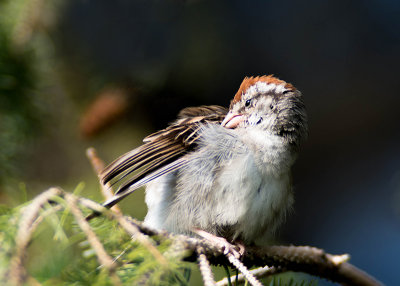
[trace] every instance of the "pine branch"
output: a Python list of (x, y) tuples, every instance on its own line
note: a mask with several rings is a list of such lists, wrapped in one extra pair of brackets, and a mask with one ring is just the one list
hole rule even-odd
[[(231, 253), (225, 254), (225, 248), (215, 244), (207, 240), (174, 234), (149, 228), (141, 222), (129, 217), (124, 217), (106, 209), (104, 213), (109, 219), (118, 221), (122, 229), (130, 235), (134, 234), (135, 239), (147, 247), (151, 244), (145, 242), (151, 236), (160, 241), (172, 241), (174, 246), (174, 253), (180, 253), (184, 261), (195, 262), (199, 259), (198, 249), (201, 249), (201, 259), (206, 258), (211, 264), (220, 265), (230, 262), (234, 265), (249, 279), (253, 274), (247, 271), (242, 264), (248, 267), (266, 265), (284, 268), (288, 271), (300, 271), (348, 285), (381, 285), (380, 283), (359, 269), (346, 262), (348, 256), (327, 254), (323, 250), (306, 246), (281, 246), (257, 247), (249, 247), (241, 262), (235, 259)], [(21, 216), (16, 242), (16, 251), (12, 259), (9, 276), (14, 285), (21, 285), (26, 278), (24, 266), (26, 255), (26, 251), (36, 226), (35, 221), (39, 219), (39, 211), (46, 202), (53, 201), (54, 206), (55, 197), (65, 198), (80, 227), (86, 234), (88, 238), (94, 239), (87, 228), (89, 224), (85, 221), (86, 225), (82, 223), (83, 216), (75, 210), (80, 205), (96, 211), (105, 210), (102, 206), (88, 199), (80, 198), (56, 188), (52, 188), (34, 199), (24, 210)], [(110, 267), (111, 259), (99, 250), (97, 243), (92, 241), (92, 245), (97, 251), (101, 264), (105, 267)], [(152, 252), (150, 246), (149, 250), (163, 265), (163, 255), (158, 252)], [(260, 285), (254, 280), (252, 285)]]
[(94, 250), (98, 258), (99, 263), (107, 270), (109, 275), (110, 275), (114, 285), (121, 285), (121, 282), (115, 272), (117, 266), (114, 262), (112, 258), (108, 255), (101, 242), (94, 232), (91, 228), (89, 224), (85, 219), (81, 211), (77, 205), (77, 197), (73, 195), (68, 193), (64, 193), (65, 199), (80, 228), (85, 234), (89, 243)]
[[(187, 258), (188, 261), (203, 260), (205, 256), (208, 260), (216, 265), (226, 263), (221, 257), (227, 258), (230, 263), (235, 266), (252, 285), (261, 285), (254, 276), (252, 272), (247, 270), (246, 266), (263, 266), (265, 265), (274, 266), (275, 271), (269, 270), (254, 272), (257, 274), (265, 276), (274, 274), (277, 269), (289, 271), (300, 271), (341, 283), (351, 285), (381, 285), (381, 283), (366, 273), (347, 262), (349, 255), (334, 255), (325, 253), (322, 249), (306, 246), (288, 246), (254, 247), (246, 249), (246, 254), (243, 258), (244, 265), (229, 252), (224, 255), (224, 249), (207, 240), (193, 242), (196, 239), (183, 236), (177, 236), (164, 232), (159, 232), (145, 227), (142, 223), (130, 218), (132, 224), (137, 224), (139, 229), (148, 235), (155, 235), (165, 237), (168, 239), (180, 239), (186, 250), (190, 249), (194, 254), (199, 248), (203, 251), (195, 257)], [(210, 277), (205, 270), (203, 279), (206, 284)], [(97, 155), (93, 147), (89, 151)], [(199, 265), (204, 268), (205, 262)], [(101, 169), (97, 169), (98, 175)], [(205, 244), (200, 246), (197, 244)]]
[[(156, 230), (148, 227), (142, 222), (128, 216), (124, 216), (118, 211), (109, 210), (94, 201), (68, 193), (59, 188), (51, 188), (35, 198), (32, 202), (22, 209), (16, 239), (16, 246), (11, 259), (8, 274), (8, 282), (12, 285), (23, 285), (29, 279), (25, 266), (28, 246), (38, 225), (43, 221), (43, 217), (63, 209), (69, 209), (78, 226), (85, 235), (96, 255), (101, 268), (106, 269), (109, 278), (115, 286), (122, 283), (117, 271), (124, 262), (118, 263), (120, 257), (124, 255), (125, 250), (119, 250), (119, 255), (113, 258), (106, 250), (100, 239), (93, 230), (92, 222), (85, 221), (81, 208), (100, 213), (107, 219), (118, 223), (119, 227), (134, 241), (145, 248), (153, 256), (155, 260), (168, 274), (171, 269), (170, 265), (171, 261), (176, 261), (198, 263), (205, 285), (227, 285), (225, 280), (215, 283), (210, 265), (226, 265), (230, 264), (242, 273), (239, 277), (240, 282), (245, 279), (252, 285), (262, 285), (255, 277), (263, 277), (286, 271), (300, 271), (347, 285), (382, 285), (378, 281), (354, 266), (348, 263), (349, 255), (334, 255), (326, 253), (322, 249), (306, 246), (287, 246), (247, 247), (245, 255), (238, 260), (233, 253), (226, 251), (225, 247), (210, 240), (169, 233), (165, 231)], [(154, 270), (150, 270), (139, 277), (141, 283), (147, 283), (152, 277)], [(160, 251), (156, 245), (168, 245), (167, 251)], [(247, 270), (252, 266), (264, 267), (263, 269)], [(44, 206), (48, 206), (45, 212), (40, 212)], [(94, 150), (89, 157), (93, 158)], [(270, 268), (265, 268), (266, 264)]]
[[(306, 246), (269, 246), (267, 247), (248, 247), (243, 258), (243, 264), (248, 267), (257, 266), (273, 266), (279, 268), (283, 268), (287, 271), (292, 271), (303, 272), (333, 281), (347, 285), (382, 285), (381, 283), (361, 270), (347, 262), (349, 255), (335, 255), (329, 254), (318, 248)], [(131, 223), (136, 225), (140, 231), (147, 235), (156, 236), (162, 239), (179, 241), (183, 250), (189, 251), (184, 261), (194, 262), (197, 260), (196, 251), (197, 247), (202, 247), (204, 254), (211, 264), (218, 265), (226, 264), (228, 259), (224, 252), (224, 248), (207, 240), (189, 237), (182, 235), (176, 235), (163, 231), (151, 229), (143, 224), (143, 223), (132, 218), (128, 218)]]

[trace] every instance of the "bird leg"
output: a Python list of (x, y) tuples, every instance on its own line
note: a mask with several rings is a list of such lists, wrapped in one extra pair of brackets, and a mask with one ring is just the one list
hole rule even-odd
[(234, 244), (228, 242), (225, 238), (221, 237), (215, 235), (199, 229), (193, 229), (193, 232), (197, 234), (203, 238), (217, 245), (222, 248), (225, 256), (229, 253), (233, 254), (237, 259), (241, 258), (245, 252), (245, 247), (243, 243), (242, 242), (238, 242)]

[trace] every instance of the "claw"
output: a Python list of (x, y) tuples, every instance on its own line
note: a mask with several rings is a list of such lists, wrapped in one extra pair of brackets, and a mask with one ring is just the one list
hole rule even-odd
[(198, 229), (193, 229), (193, 233), (194, 232), (205, 239), (211, 242), (212, 242), (222, 248), (223, 250), (224, 255), (226, 255), (230, 253), (236, 257), (234, 258), (240, 259), (243, 255), (245, 252), (245, 247), (243, 243), (237, 243), (237, 245), (229, 243), (225, 238), (216, 236), (212, 234), (202, 230)]

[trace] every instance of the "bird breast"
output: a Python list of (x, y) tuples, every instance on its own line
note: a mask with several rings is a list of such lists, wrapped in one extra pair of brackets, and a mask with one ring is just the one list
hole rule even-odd
[(202, 137), (198, 151), (193, 152), (188, 155), (187, 162), (180, 170), (159, 179), (149, 185), (146, 191), (146, 201), (149, 207), (149, 211), (145, 221), (148, 225), (178, 233), (191, 234), (192, 228), (198, 228), (234, 240), (239, 239), (249, 243), (262, 240), (274, 231), (284, 218), (286, 212), (291, 206), (293, 200), (290, 188), (290, 176), (288, 172), (278, 172), (276, 168), (269, 166), (268, 156), (262, 155), (266, 158), (259, 158), (257, 152), (265, 153), (264, 148), (275, 148), (272, 157), (276, 160), (280, 149), (272, 142), (260, 144), (249, 144), (255, 140), (262, 140), (258, 134), (256, 138), (251, 139), (252, 133), (245, 137), (248, 142), (241, 140), (242, 136), (238, 136), (236, 130), (229, 130), (217, 125), (208, 125), (202, 132)]

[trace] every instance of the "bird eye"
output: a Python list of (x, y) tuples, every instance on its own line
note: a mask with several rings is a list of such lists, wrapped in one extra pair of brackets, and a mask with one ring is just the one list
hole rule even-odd
[(247, 101), (246, 99), (245, 106), (246, 107), (250, 106), (251, 103), (251, 99), (248, 99)]

